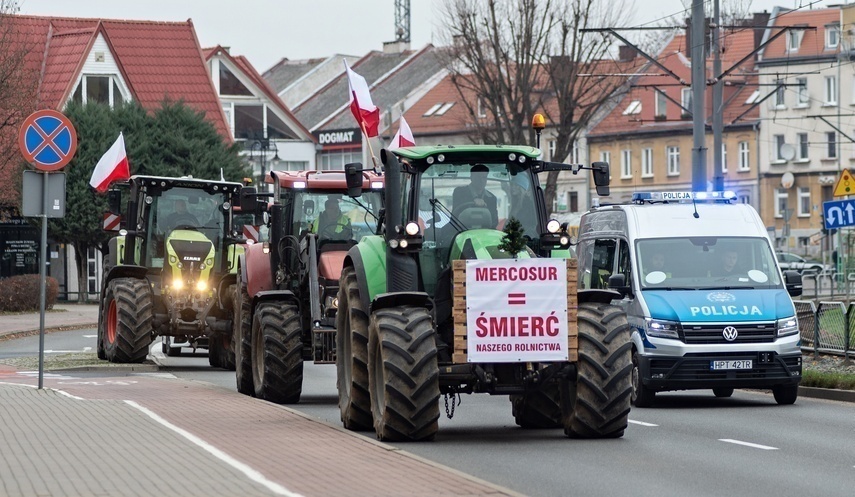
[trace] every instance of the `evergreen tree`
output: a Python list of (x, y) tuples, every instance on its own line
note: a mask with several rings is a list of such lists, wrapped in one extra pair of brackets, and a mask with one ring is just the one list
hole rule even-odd
[(503, 230), (505, 234), (498, 248), (507, 253), (512, 257), (517, 257), (520, 253), (525, 251), (527, 247), (522, 226), (518, 219), (511, 217), (506, 223)]
[[(78, 147), (74, 158), (64, 170), (66, 174), (66, 213), (64, 218), (50, 220), (49, 235), (59, 243), (71, 244), (74, 248), (78, 277), (78, 288), (86, 292), (86, 255), (93, 246), (104, 252), (111, 234), (101, 230), (103, 215), (107, 210), (106, 196), (97, 195), (89, 186), (89, 180), (98, 161), (122, 132), (124, 137), (131, 174), (147, 174), (173, 177), (187, 175), (202, 179), (220, 179), (221, 167), (227, 180), (238, 181), (246, 175), (245, 166), (238, 155), (239, 145), (226, 143), (204, 116), (180, 102), (165, 101), (159, 109), (150, 113), (134, 102), (117, 105), (112, 109), (104, 104), (85, 104), (70, 103), (63, 111), (75, 126), (78, 138)], [(81, 293), (78, 299), (85, 300), (87, 294)]]

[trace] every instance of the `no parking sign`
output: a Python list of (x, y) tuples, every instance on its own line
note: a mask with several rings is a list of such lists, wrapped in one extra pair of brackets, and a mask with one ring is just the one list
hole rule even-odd
[(75, 129), (69, 119), (58, 111), (47, 109), (43, 109), (35, 112), (26, 118), (19, 132), (19, 146), (24, 158), (36, 168), (42, 171), (55, 171), (67, 165), (73, 158), (77, 145), (77, 137)]

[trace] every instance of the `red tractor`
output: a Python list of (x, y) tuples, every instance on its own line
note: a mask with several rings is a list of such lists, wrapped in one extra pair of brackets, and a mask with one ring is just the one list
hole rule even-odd
[(267, 211), (268, 236), (265, 241), (247, 246), (245, 254), (239, 260), (237, 297), (234, 303), (236, 383), (240, 392), (278, 403), (296, 403), (300, 399), (303, 377), (303, 361), (327, 364), (335, 364), (335, 327), (340, 273), (347, 251), (367, 235), (376, 235), (383, 205), (384, 177), (371, 172), (363, 173), (363, 187), (367, 193), (358, 198), (349, 197), (343, 171), (272, 172), (266, 181), (273, 184), (272, 202), (268, 206), (267, 194), (242, 197), (242, 212)]

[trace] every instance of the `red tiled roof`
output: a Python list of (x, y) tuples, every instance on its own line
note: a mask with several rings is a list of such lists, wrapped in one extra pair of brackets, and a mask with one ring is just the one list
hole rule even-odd
[[(837, 53), (837, 48), (825, 48), (825, 26), (840, 22), (841, 12), (839, 8), (829, 8), (825, 9), (783, 11), (771, 23), (776, 26), (806, 26), (817, 28), (802, 30), (802, 39), (798, 50), (793, 52), (787, 51), (788, 34), (784, 34), (773, 41), (765, 47), (763, 54), (763, 61), (771, 59), (825, 55), (831, 55)], [(775, 33), (780, 30), (773, 30), (770, 32)]]
[(73, 88), (91, 44), (98, 33), (103, 33), (133, 97), (146, 109), (158, 108), (164, 99), (182, 100), (190, 107), (205, 114), (207, 118), (224, 137), (230, 137), (223, 112), (204, 61), (192, 22), (164, 22), (62, 18), (15, 15), (4, 18), (14, 30), (24, 35), (25, 45), (30, 48), (27, 64), (31, 67), (44, 67), (44, 76), (40, 85), (39, 106), (60, 109)]
[[(681, 86), (677, 80), (658, 67), (651, 65), (645, 74), (636, 80), (633, 87), (610, 113), (587, 133), (589, 137), (632, 132), (658, 132), (693, 128), (691, 119), (680, 119), (683, 112), (674, 102), (681, 102), (681, 91), (690, 86)], [(757, 88), (757, 78), (753, 73), (753, 57), (749, 59), (724, 78), (723, 101), (726, 105), (723, 113), (725, 126), (729, 124), (747, 110), (751, 105), (744, 103)], [(656, 59), (685, 82), (691, 84), (691, 67), (685, 35), (676, 35), (660, 53)], [(722, 37), (722, 70), (727, 70), (753, 50), (754, 42), (753, 30), (747, 29), (731, 32), (725, 32)], [(666, 119), (662, 121), (655, 120), (655, 87), (671, 98), (666, 104)], [(623, 114), (634, 100), (641, 103), (641, 113), (628, 115)], [(756, 107), (740, 119), (740, 121), (759, 118), (759, 108)], [(707, 91), (707, 119), (711, 118), (712, 91)], [(708, 60), (709, 74), (712, 74), (712, 61)]]
[[(416, 139), (421, 135), (457, 134), (472, 129), (471, 115), (454, 84), (451, 79), (453, 76), (449, 75), (444, 78), (403, 114)], [(443, 115), (423, 116), (427, 111), (439, 103), (451, 103), (455, 103)], [(394, 124), (389, 131), (390, 135), (396, 131), (398, 126)], [(475, 102), (474, 92), (467, 100)]]

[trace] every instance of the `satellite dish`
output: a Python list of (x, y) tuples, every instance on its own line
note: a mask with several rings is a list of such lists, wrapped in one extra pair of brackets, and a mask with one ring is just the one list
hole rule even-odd
[(779, 152), (779, 156), (783, 159), (788, 161), (794, 159), (796, 150), (791, 144), (783, 143), (780, 147)]
[(790, 172), (786, 172), (782, 175), (781, 182), (781, 186), (786, 189), (788, 189), (792, 187), (794, 183), (794, 175)]

